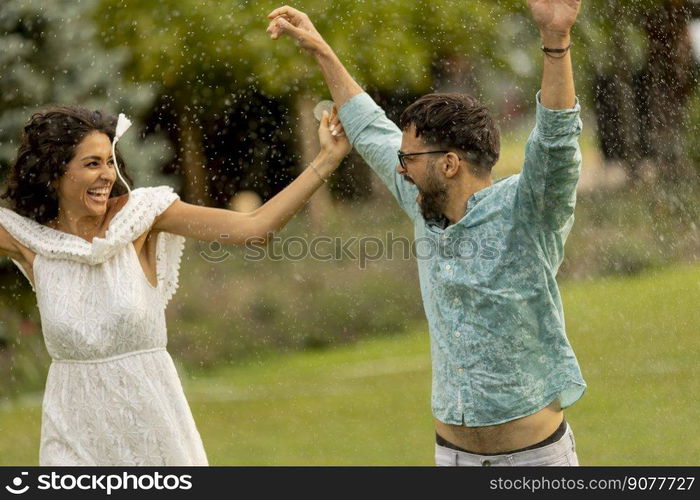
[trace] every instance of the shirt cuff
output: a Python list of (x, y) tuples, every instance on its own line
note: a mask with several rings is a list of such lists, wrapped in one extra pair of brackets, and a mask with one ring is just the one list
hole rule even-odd
[(354, 96), (343, 104), (339, 110), (338, 115), (350, 143), (354, 145), (359, 136), (363, 130), (384, 113), (383, 111), (365, 91)]
[(574, 107), (570, 109), (553, 110), (545, 107), (541, 103), (541, 90), (536, 94), (536, 101), (537, 105), (536, 112), (536, 118), (537, 130), (542, 137), (553, 137), (569, 135), (579, 133), (582, 127), (580, 117), (581, 106), (577, 97)]

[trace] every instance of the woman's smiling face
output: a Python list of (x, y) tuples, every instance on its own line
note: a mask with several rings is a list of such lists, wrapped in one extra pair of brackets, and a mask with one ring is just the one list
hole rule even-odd
[(65, 173), (58, 181), (57, 186), (59, 206), (77, 216), (102, 216), (106, 213), (108, 200), (116, 179), (116, 175), (110, 140), (106, 134), (98, 131), (94, 131), (87, 134), (84, 138), (75, 148), (73, 157), (68, 164)]

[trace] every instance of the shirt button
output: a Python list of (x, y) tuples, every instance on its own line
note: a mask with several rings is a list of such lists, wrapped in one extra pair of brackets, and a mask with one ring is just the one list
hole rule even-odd
[(446, 266), (445, 264), (445, 270), (449, 271), (451, 269), (451, 265), (447, 264)]
[(441, 236), (442, 239), (446, 239), (447, 238), (447, 234), (445, 233), (444, 232)]
[(453, 300), (453, 304), (456, 305), (457, 305), (461, 302), (460, 301), (458, 298), (454, 298)]
[(459, 374), (463, 374), (464, 373), (464, 369), (462, 368), (460, 368), (457, 370)]
[(454, 334), (455, 337), (459, 337), (461, 336), (461, 332), (457, 331)]

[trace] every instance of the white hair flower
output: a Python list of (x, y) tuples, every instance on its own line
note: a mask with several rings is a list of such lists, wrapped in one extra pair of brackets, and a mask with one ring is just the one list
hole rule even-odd
[(116, 124), (115, 140), (118, 140), (123, 134), (123, 133), (127, 131), (132, 124), (132, 122), (121, 112), (118, 117), (117, 126)]
[(112, 144), (112, 156), (114, 163), (115, 168), (117, 175), (120, 180), (126, 187), (129, 194), (131, 191), (130, 187), (126, 181), (122, 176), (118, 166), (115, 151), (116, 144), (120, 137), (128, 130), (132, 123), (123, 113), (119, 113), (115, 134)]

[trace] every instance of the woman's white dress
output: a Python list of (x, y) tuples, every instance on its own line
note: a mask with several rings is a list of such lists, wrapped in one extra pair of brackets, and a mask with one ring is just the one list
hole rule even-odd
[(43, 403), (40, 457), (40, 465), (207, 465), (206, 455), (172, 360), (166, 349), (167, 337), (164, 309), (176, 289), (184, 237), (162, 232), (157, 237), (157, 287), (152, 286), (144, 274), (133, 244), (178, 197), (168, 186), (133, 189), (128, 201), (114, 217), (104, 238), (96, 238), (90, 243), (79, 237), (47, 227), (7, 209), (0, 208), (0, 224), (20, 243), (37, 254), (33, 265), (35, 291), (46, 345), (52, 360), (47, 379)]

